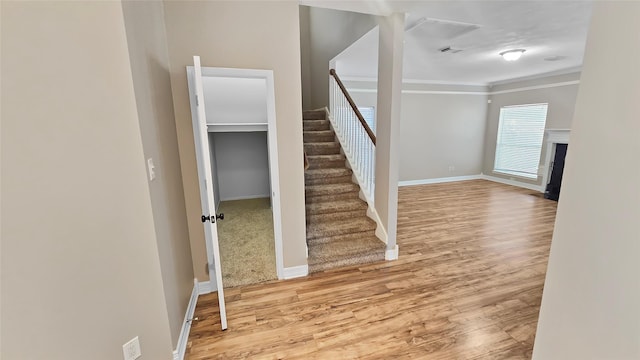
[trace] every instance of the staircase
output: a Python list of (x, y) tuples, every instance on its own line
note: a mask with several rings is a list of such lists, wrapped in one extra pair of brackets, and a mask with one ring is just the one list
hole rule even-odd
[(325, 109), (303, 112), (303, 133), (304, 149), (307, 155), (309, 167), (305, 172), (305, 190), (306, 206), (308, 257), (309, 272), (318, 272), (333, 268), (385, 260), (385, 244), (375, 236), (376, 223), (366, 216), (367, 203), (359, 198), (360, 187), (352, 181), (352, 171), (346, 167), (346, 158), (341, 152), (341, 147), (327, 119)]

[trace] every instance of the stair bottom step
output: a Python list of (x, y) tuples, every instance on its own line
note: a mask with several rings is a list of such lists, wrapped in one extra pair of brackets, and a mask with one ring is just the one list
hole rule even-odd
[(380, 261), (384, 260), (385, 250), (385, 244), (374, 236), (362, 232), (359, 237), (353, 237), (347, 240), (336, 240), (324, 243), (309, 244), (309, 268), (319, 271), (337, 267)]
[(318, 261), (310, 257), (309, 260), (309, 273), (319, 272), (331, 269), (362, 264), (367, 264), (375, 262), (385, 261), (385, 254), (384, 250), (364, 254), (360, 254), (356, 256), (352, 256), (336, 257), (332, 260)]

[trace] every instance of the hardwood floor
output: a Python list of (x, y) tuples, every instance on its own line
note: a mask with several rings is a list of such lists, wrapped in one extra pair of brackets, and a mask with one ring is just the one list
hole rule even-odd
[(527, 359), (531, 356), (557, 203), (535, 195), (533, 191), (481, 180), (400, 188), (398, 218), (399, 260), (317, 273), (305, 278), (230, 289), (226, 293), (229, 329), (220, 331), (216, 293), (200, 296), (195, 314), (200, 320), (194, 321), (188, 343), (187, 359), (249, 358), (268, 359), (338, 359), (355, 358), (370, 359), (409, 358), (434, 359)]

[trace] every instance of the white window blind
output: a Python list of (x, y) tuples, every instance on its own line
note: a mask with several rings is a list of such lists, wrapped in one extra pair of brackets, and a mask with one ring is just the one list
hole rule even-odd
[(494, 171), (528, 178), (536, 179), (538, 170), (546, 120), (548, 104), (532, 104), (528, 105), (508, 106), (501, 108), (499, 122)]
[(376, 133), (375, 114), (375, 108), (373, 107), (358, 107), (358, 109), (373, 132), (374, 134)]

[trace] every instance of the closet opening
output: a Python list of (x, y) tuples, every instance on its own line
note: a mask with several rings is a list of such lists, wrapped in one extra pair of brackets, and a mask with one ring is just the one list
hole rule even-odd
[(277, 279), (273, 222), (273, 212), (271, 206), (267, 131), (226, 131), (208, 133), (211, 154), (213, 186), (216, 202), (215, 206), (217, 214), (224, 214), (224, 218), (217, 226), (221, 257), (222, 278), (226, 288), (257, 283)]
[[(240, 286), (283, 278), (282, 240), (275, 103), (273, 71), (264, 70), (201, 67), (201, 77), (193, 67), (187, 66), (187, 73), (193, 120), (201, 201), (205, 220), (219, 215), (205, 230), (210, 276), (210, 280), (218, 277), (217, 270), (220, 265), (221, 281), (216, 280), (215, 288)], [(220, 264), (216, 263), (214, 252), (219, 248)], [(209, 218), (205, 212), (215, 212)]]

